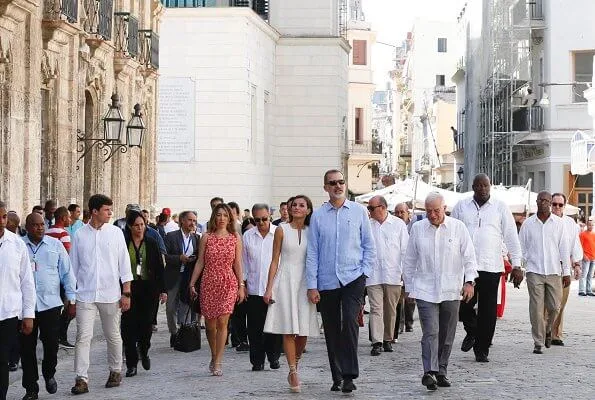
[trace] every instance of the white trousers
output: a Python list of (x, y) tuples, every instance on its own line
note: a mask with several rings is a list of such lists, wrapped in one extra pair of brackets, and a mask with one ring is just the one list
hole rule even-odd
[(76, 302), (76, 312), (77, 330), (75, 348), (75, 358), (74, 367), (77, 378), (82, 378), (88, 382), (88, 370), (90, 363), (90, 350), (95, 318), (98, 310), (102, 326), (103, 333), (107, 343), (107, 359), (110, 372), (121, 372), (122, 358), (122, 340), (120, 332), (120, 320), (121, 314), (119, 302), (111, 303), (90, 303)]

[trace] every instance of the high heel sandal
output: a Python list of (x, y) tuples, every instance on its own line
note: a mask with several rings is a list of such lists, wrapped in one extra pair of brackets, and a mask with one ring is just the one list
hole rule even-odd
[(214, 371), (214, 365), (215, 365), (213, 360), (211, 360), (209, 364), (209, 372), (212, 374)]
[(222, 376), (223, 374), (221, 367), (222, 364), (220, 363), (215, 363), (214, 366), (212, 373), (213, 376)]
[[(297, 393), (301, 392), (301, 382), (299, 382), (299, 377), (297, 374), (297, 369), (295, 365), (290, 365), (292, 366), (289, 366), (288, 382), (290, 386), (290, 391), (293, 393)], [(298, 382), (297, 386), (291, 386), (291, 378), (293, 374), (298, 381)]]

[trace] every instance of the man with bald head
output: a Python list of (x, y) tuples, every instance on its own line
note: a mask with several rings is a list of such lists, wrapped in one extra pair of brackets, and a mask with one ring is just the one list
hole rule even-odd
[(475, 252), (471, 238), (464, 224), (460, 221), (445, 215), (446, 207), (443, 196), (435, 191), (426, 196), (425, 205), (427, 218), (415, 223), (412, 228), (403, 265), (403, 278), (410, 297), (416, 299), (422, 332), (421, 348), (424, 373), (421, 383), (433, 392), (439, 387), (448, 387), (452, 385), (447, 377), (447, 369), (458, 320), (458, 313), (461, 294), (464, 302), (473, 298), (475, 281), (477, 276)]
[(19, 236), (24, 236), (24, 234), (21, 229), (20, 224), (20, 219), (18, 215), (15, 211), (8, 211), (7, 216), (7, 220), (6, 229)]
[(22, 319), (21, 330), (24, 335), (31, 334), (35, 312), (35, 286), (30, 262), (26, 247), (20, 237), (6, 229), (7, 219), (7, 208), (5, 203), (0, 200), (0, 271), (2, 271), (2, 278), (0, 282), (0, 400), (5, 400), (9, 383), (8, 378), (9, 373), (8, 366), (10, 352), (17, 337), (17, 331), (18, 321)]
[[(507, 246), (513, 268), (512, 277), (517, 289), (523, 278), (523, 274), (520, 268), (521, 264), (521, 250), (513, 215), (506, 204), (490, 195), (491, 182), (487, 174), (479, 174), (474, 177), (472, 188), (474, 193), (472, 197), (461, 200), (453, 208), (451, 216), (462, 221), (469, 231), (475, 249), (478, 266), (478, 275), (473, 300), (460, 304), (460, 318), (467, 333), (461, 347), (462, 351), (466, 352), (473, 348), (477, 362), (489, 362), (488, 356), (496, 325), (498, 289), (504, 268), (502, 249), (502, 242)], [(477, 314), (474, 308), (477, 303)]]
[(402, 265), (402, 259), (406, 249), (408, 238), (407, 228), (402, 220), (388, 213), (386, 199), (382, 196), (374, 196), (369, 200), (367, 208), (370, 214), (372, 233), (376, 247), (376, 255), (370, 275), (366, 279), (366, 286), (370, 307), (369, 323), (372, 345), (371, 356), (378, 356), (382, 351), (393, 352), (392, 343), (396, 318), (396, 307), (401, 293)]
[[(534, 345), (533, 353), (542, 355), (542, 347), (550, 348), (552, 340), (552, 329), (560, 308), (563, 288), (570, 285), (570, 246), (565, 237), (565, 229), (563, 219), (551, 213), (552, 195), (546, 191), (538, 192), (537, 201), (537, 213), (526, 219), (520, 229), (519, 236), (522, 251), (526, 266), (526, 279), (530, 299), (529, 304), (529, 309)], [(544, 309), (548, 313), (544, 325)]]
[(26, 217), (26, 226), (27, 234), (23, 239), (28, 251), (35, 282), (36, 292), (35, 320), (32, 335), (20, 335), (20, 350), (23, 373), (22, 384), (26, 391), (25, 399), (38, 399), (39, 386), (37, 382), (39, 378), (36, 351), (38, 335), (42, 342), (43, 346), (42, 374), (45, 381), (45, 387), (48, 393), (52, 394), (57, 391), (57, 383), (54, 376), (56, 370), (58, 349), (59, 345), (60, 315), (63, 303), (60, 293), (60, 287), (64, 287), (67, 307), (70, 314), (75, 315), (75, 292), (76, 284), (68, 255), (63, 245), (59, 240), (45, 234), (44, 218), (35, 212)]

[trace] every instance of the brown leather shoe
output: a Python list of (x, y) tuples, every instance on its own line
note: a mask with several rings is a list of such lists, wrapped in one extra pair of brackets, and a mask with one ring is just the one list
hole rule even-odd
[(115, 372), (111, 371), (107, 381), (105, 385), (106, 388), (110, 388), (117, 387), (120, 385), (122, 378), (121, 379), (121, 374), (119, 372)]
[(77, 395), (87, 393), (89, 392), (88, 385), (86, 381), (82, 378), (78, 378), (75, 380), (75, 384), (76, 385), (71, 388), (71, 392), (73, 395)]

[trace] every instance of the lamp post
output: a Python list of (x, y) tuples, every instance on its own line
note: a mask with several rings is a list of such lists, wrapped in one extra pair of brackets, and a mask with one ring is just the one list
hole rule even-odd
[(142, 118), (142, 113), (140, 112), (141, 106), (137, 103), (134, 107), (134, 112), (132, 115), (132, 117), (127, 126), (127, 139), (129, 147), (137, 147), (141, 148), (143, 139), (146, 129), (145, 123)]

